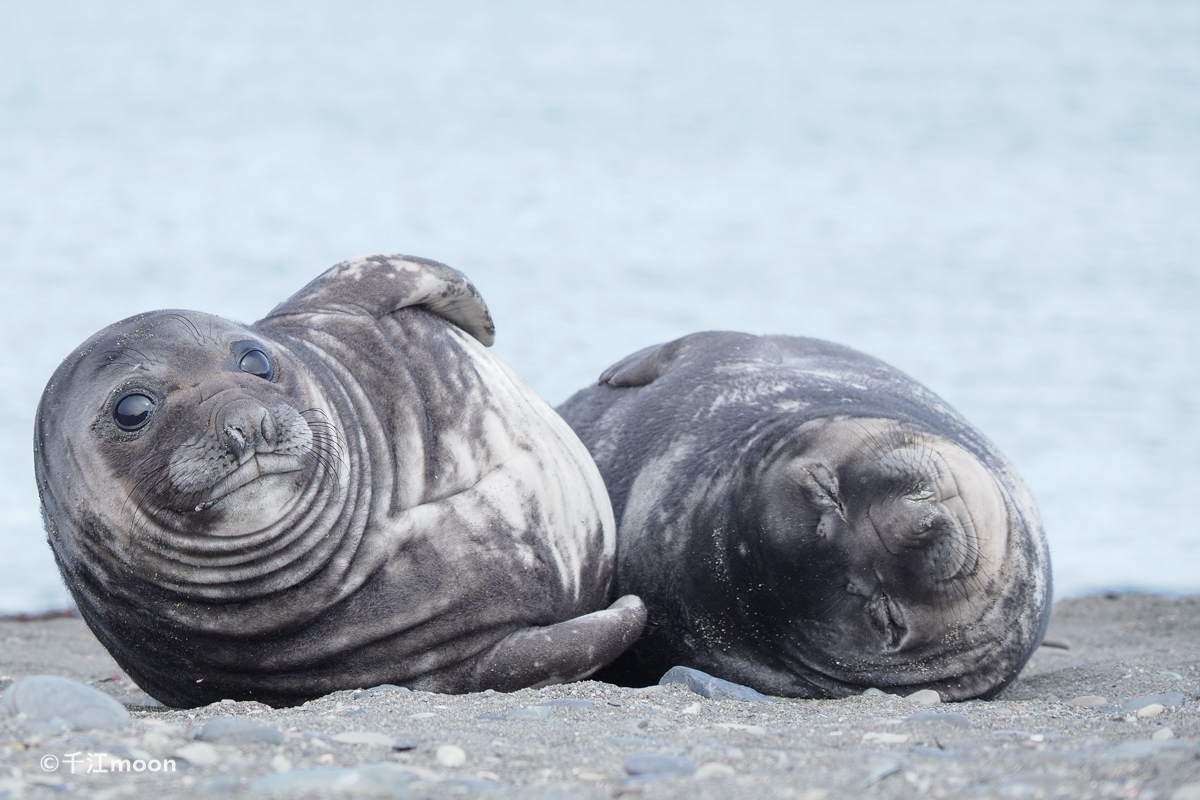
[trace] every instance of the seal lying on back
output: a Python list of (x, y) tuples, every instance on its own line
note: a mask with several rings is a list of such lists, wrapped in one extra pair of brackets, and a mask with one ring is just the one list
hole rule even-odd
[(672, 665), (691, 666), (775, 695), (837, 698), (872, 686), (900, 692), (932, 687), (948, 700), (992, 696), (1018, 673), (1045, 634), (1051, 597), (1049, 558), (1039, 517), (1028, 490), (994, 446), (935, 395), (894, 368), (851, 349), (815, 339), (708, 332), (638, 351), (604, 372), (598, 385), (575, 394), (559, 410), (591, 451), (604, 477), (618, 522), (618, 591), (639, 594), (650, 610), (646, 636), (598, 677), (634, 686), (654, 682)]
[(116, 323), (87, 340), (54, 372), (38, 409), (35, 438), (36, 473), (50, 545), (85, 620), (118, 662), (147, 692), (171, 706), (192, 706), (230, 697), (286, 705), (336, 690), (389, 682), (432, 691), (507, 690), (581, 678), (617, 657), (642, 631), (646, 613), (638, 598), (622, 598), (606, 611), (614, 567), (615, 527), (601, 478), (582, 444), (546, 404), (487, 350), (495, 334), (485, 303), (463, 275), (437, 262), (399, 256), (370, 256), (338, 264), (252, 326), (189, 311), (155, 311)]

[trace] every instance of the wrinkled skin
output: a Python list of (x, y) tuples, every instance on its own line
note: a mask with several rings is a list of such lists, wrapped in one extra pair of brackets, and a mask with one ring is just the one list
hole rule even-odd
[(805, 697), (839, 697), (871, 687), (901, 692), (933, 687), (947, 700), (992, 696), (1017, 674), (1045, 633), (1051, 596), (1048, 553), (1036, 507), (1018, 476), (989, 442), (928, 390), (885, 364), (847, 348), (811, 339), (704, 332), (635, 353), (607, 370), (598, 385), (578, 393), (558, 409), (593, 454), (608, 487), (618, 523), (618, 593), (637, 593), (651, 614), (645, 637), (597, 677), (631, 685), (653, 683), (673, 664), (691, 666), (772, 694)]
[(83, 343), (52, 376), (38, 408), (34, 462), (51, 548), (85, 619), (123, 668), (147, 691), (170, 706), (193, 706), (228, 697), (288, 705), (333, 691), (388, 682), (433, 691), (505, 690), (581, 678), (616, 657), (641, 632), (646, 612), (636, 597), (610, 604), (616, 532), (602, 482), (583, 446), (548, 406), (484, 348), (493, 338), (492, 320), (473, 286), (459, 273), (433, 261), (375, 255), (338, 264), (253, 326), (190, 311), (157, 311), (118, 322)]

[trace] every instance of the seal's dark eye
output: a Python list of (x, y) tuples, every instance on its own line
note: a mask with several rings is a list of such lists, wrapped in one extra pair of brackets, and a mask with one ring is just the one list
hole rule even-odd
[(119, 401), (114, 411), (114, 418), (117, 424), (122, 430), (131, 431), (140, 429), (148, 422), (155, 407), (155, 401), (145, 394), (130, 394)]
[(270, 362), (266, 354), (260, 350), (255, 349), (249, 351), (242, 356), (239, 362), (239, 367), (242, 371), (265, 379), (269, 379), (272, 371)]

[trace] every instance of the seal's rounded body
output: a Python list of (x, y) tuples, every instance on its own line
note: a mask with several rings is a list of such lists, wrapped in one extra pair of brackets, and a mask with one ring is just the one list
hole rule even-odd
[(935, 395), (894, 368), (851, 349), (813, 339), (711, 332), (696, 334), (633, 354), (604, 372), (598, 385), (579, 392), (558, 409), (594, 456), (607, 485), (618, 523), (618, 591), (641, 595), (650, 613), (646, 636), (597, 677), (633, 685), (652, 683), (674, 664), (695, 667), (771, 694), (805, 697), (840, 697), (872, 686), (895, 692), (933, 687), (947, 700), (992, 696), (1017, 674), (1045, 634), (1051, 598), (1049, 557), (1038, 513), (1024, 484), (994, 446)]
[(190, 311), (157, 311), (118, 322), (83, 343), (54, 373), (39, 405), (35, 436), (36, 472), (50, 544), (84, 618), (118, 662), (146, 691), (171, 706), (190, 706), (230, 697), (286, 705), (335, 690), (387, 683), (447, 692), (516, 688), (584, 677), (617, 655), (640, 632), (645, 612), (634, 597), (601, 611), (610, 594), (615, 544), (614, 524), (603, 484), (584, 447), (548, 406), (488, 351), (494, 328), (481, 298), (462, 274), (434, 262), (398, 256), (371, 256), (338, 264), (255, 324), (244, 326)]

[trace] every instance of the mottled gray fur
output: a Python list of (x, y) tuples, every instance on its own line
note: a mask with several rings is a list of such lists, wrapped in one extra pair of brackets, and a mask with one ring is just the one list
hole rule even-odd
[[(560, 418), (490, 352), (493, 324), (477, 291), (460, 273), (435, 262), (400, 256), (370, 256), (338, 264), (252, 326), (190, 311), (155, 311), (116, 323), (85, 342), (54, 372), (38, 409), (35, 438), (36, 473), (51, 547), (84, 618), (116, 659), (145, 690), (171, 706), (192, 706), (230, 697), (286, 705), (335, 690), (389, 683), (436, 691), (508, 690), (583, 677), (617, 656), (641, 631), (645, 611), (636, 597), (610, 604), (616, 533), (603, 483), (586, 451)], [(154, 407), (147, 423), (136, 431), (122, 428), (116, 408), (133, 394)], [(271, 372), (254, 373), (255, 358), (255, 349), (271, 364)]]
[(1049, 617), (1051, 590), (1049, 558), (1038, 512), (1022, 481), (995, 447), (939, 398), (900, 371), (851, 349), (815, 339), (709, 332), (641, 350), (606, 370), (597, 385), (579, 392), (558, 409), (593, 454), (605, 480), (618, 522), (618, 593), (637, 593), (650, 609), (646, 636), (597, 677), (634, 685), (652, 683), (673, 664), (689, 666), (775, 694), (808, 697), (840, 696), (874, 686), (898, 692), (934, 687), (948, 700), (993, 695), (1015, 676), (1040, 641)]

